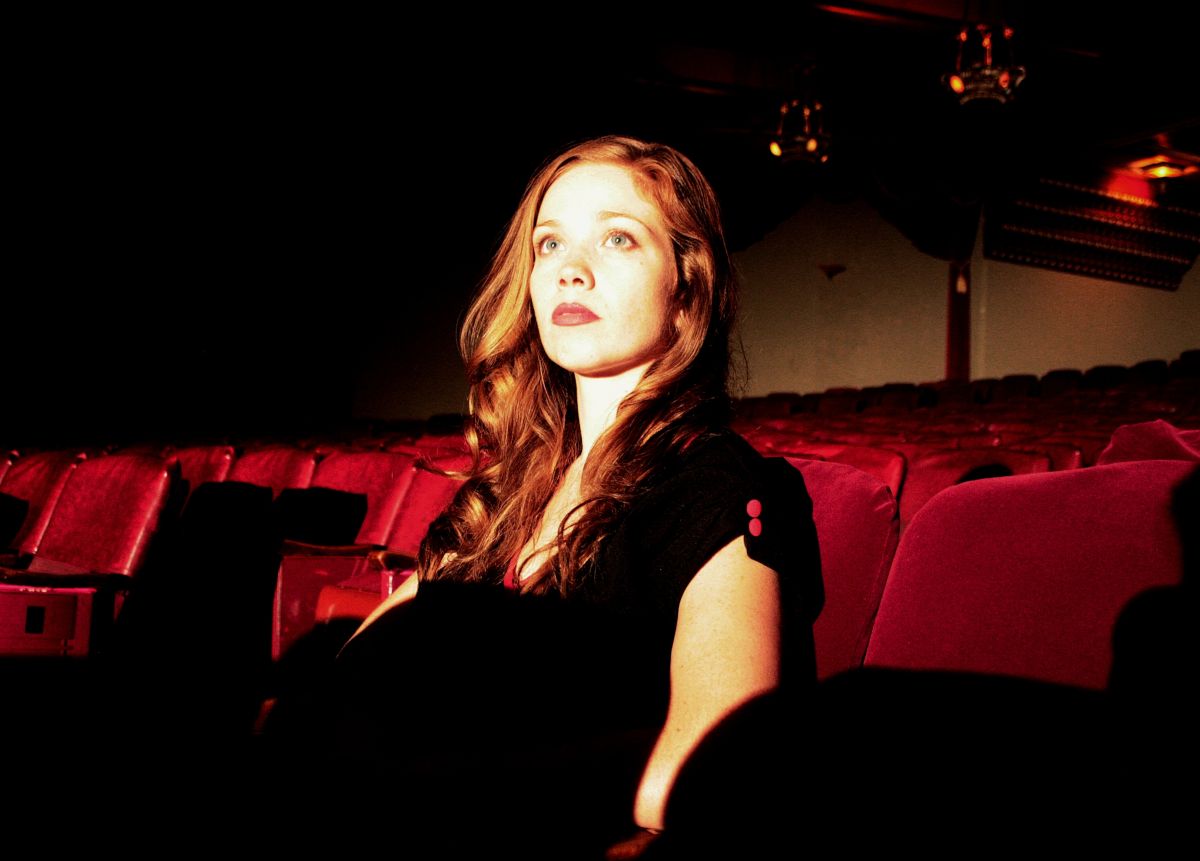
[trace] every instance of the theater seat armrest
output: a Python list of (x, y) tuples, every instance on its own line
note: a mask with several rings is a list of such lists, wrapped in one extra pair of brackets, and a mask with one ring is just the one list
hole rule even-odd
[(377, 550), (368, 555), (368, 564), (376, 570), (385, 571), (397, 571), (416, 570), (416, 561), (413, 557), (393, 551), (383, 550)]
[(365, 556), (374, 551), (380, 550), (378, 545), (360, 544), (335, 546), (331, 545), (318, 545), (287, 539), (282, 544), (282, 555), (331, 556)]
[(9, 585), (48, 588), (87, 588), (119, 590), (129, 590), (133, 579), (127, 575), (93, 573), (71, 574), (57, 574), (0, 568), (0, 582)]

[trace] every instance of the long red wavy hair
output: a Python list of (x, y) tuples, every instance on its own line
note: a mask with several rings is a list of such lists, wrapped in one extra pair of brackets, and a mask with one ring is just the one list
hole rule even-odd
[(657, 205), (671, 234), (678, 277), (670, 316), (674, 330), (664, 351), (618, 408), (615, 421), (593, 445), (581, 481), (583, 501), (564, 518), (550, 552), (538, 570), (523, 575), (530, 591), (570, 593), (581, 581), (615, 522), (636, 496), (692, 438), (729, 420), (730, 337), (736, 310), (735, 284), (714, 192), (697, 167), (673, 147), (622, 136), (606, 136), (579, 143), (545, 162), (530, 180), (465, 320), (459, 339), (470, 386), (466, 435), (473, 457), (466, 481), (448, 510), (434, 523), (421, 547), (417, 571), (423, 579), (499, 582), (509, 562), (534, 535), (551, 496), (581, 449), (573, 376), (551, 362), (542, 348), (528, 293), (534, 259), (533, 226), (547, 188), (566, 170), (579, 162), (613, 163), (630, 168), (644, 197)]

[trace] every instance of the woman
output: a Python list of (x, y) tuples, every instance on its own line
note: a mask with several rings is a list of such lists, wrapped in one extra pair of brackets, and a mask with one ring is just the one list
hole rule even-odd
[[(400, 636), (437, 664), (415, 683), (436, 688), (437, 727), (459, 738), (472, 733), (467, 714), (487, 728), (493, 699), (507, 703), (497, 710), (522, 764), (540, 760), (529, 750), (601, 750), (637, 751), (633, 820), (651, 834), (666, 826), (668, 797), (682, 766), (708, 732), (739, 706), (779, 688), (782, 679), (814, 680), (811, 626), (822, 601), (811, 506), (798, 472), (780, 460), (766, 461), (728, 430), (730, 334), (735, 308), (734, 284), (714, 193), (693, 163), (671, 147), (609, 135), (579, 144), (547, 162), (531, 180), (463, 326), (460, 344), (471, 384), (467, 438), (475, 458), (467, 482), (423, 543), (416, 572), (367, 619), (337, 661), (372, 667), (359, 678), (365, 688)], [(359, 738), (391, 708), (359, 696), (341, 736)], [(523, 668), (496, 681), (506, 655)], [(567, 728), (544, 736), (547, 719)], [(489, 669), (477, 675), (462, 669), (473, 662)], [(446, 765), (435, 755), (426, 777)], [(649, 737), (620, 733), (649, 727)], [(453, 606), (439, 617), (435, 604)], [(538, 794), (536, 778), (524, 788)]]

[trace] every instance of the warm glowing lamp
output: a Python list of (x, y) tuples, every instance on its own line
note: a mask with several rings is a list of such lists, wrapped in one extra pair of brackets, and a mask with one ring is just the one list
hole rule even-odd
[(1197, 166), (1180, 160), (1174, 160), (1163, 155), (1159, 155), (1130, 162), (1127, 168), (1135, 174), (1148, 179), (1172, 179), (1193, 174), (1198, 170)]
[(830, 136), (824, 129), (822, 117), (823, 108), (820, 102), (815, 100), (792, 99), (781, 104), (779, 121), (775, 135), (770, 144), (770, 152), (786, 162), (799, 159), (819, 163), (829, 161)]
[(977, 99), (986, 99), (1004, 103), (1011, 99), (1017, 86), (1024, 80), (1026, 72), (1024, 67), (1013, 64), (1011, 44), (1013, 29), (1004, 26), (996, 33), (990, 24), (980, 23), (974, 25), (964, 24), (957, 36), (958, 48), (954, 71), (943, 76), (943, 80), (962, 104)]

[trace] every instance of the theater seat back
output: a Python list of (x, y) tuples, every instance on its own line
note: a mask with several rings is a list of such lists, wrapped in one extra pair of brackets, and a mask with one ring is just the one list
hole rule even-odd
[(1134, 597), (1151, 588), (1180, 583), (1182, 572), (1179, 531), (1170, 510), (1172, 493), (1197, 465), (1170, 461), (1142, 461), (1061, 472), (1015, 476), (957, 485), (937, 494), (915, 517), (901, 539), (874, 624), (864, 664), (870, 666), (999, 674), (1097, 689), (1105, 688), (1113, 660), (1112, 635), (1119, 614)]
[(403, 453), (378, 451), (364, 452), (334, 451), (317, 465), (312, 481), (312, 486), (366, 495), (367, 511), (356, 539), (357, 543), (384, 546), (395, 524), (401, 503), (413, 480), (415, 457)]
[(951, 486), (977, 478), (1001, 475), (1017, 475), (1050, 471), (1051, 464), (1049, 455), (1026, 451), (1016, 451), (998, 448), (965, 448), (941, 449), (923, 445), (896, 446), (908, 457), (908, 468), (900, 496), (900, 517), (902, 531), (908, 525), (919, 510), (939, 492)]
[(80, 462), (70, 475), (63, 488), (29, 570), (58, 572), (65, 569), (105, 574), (131, 575), (138, 569), (168, 496), (174, 466), (158, 456), (113, 454)]
[(49, 451), (31, 454), (21, 458), (11, 465), (0, 484), (0, 492), (27, 503), (28, 508), (23, 521), (12, 540), (12, 548), (28, 555), (37, 552), (56, 503), (67, 481), (80, 459), (80, 455), (74, 451)]
[(284, 489), (309, 488), (319, 455), (314, 452), (290, 446), (267, 446), (247, 451), (238, 456), (227, 476), (227, 481), (236, 481), (271, 488), (276, 497)]
[(866, 649), (870, 631), (897, 543), (898, 533), (898, 514), (896, 501), (887, 485), (870, 475), (848, 465), (795, 458), (786, 459), (803, 474), (805, 484), (813, 501), (813, 517), (818, 539), (826, 601), (813, 629), (818, 675), (821, 679), (861, 665)]
[(224, 481), (230, 473), (235, 455), (233, 447), (226, 445), (191, 446), (178, 450), (171, 456), (179, 465), (182, 479), (186, 482), (189, 493), (201, 484)]
[[(400, 505), (393, 530), (387, 541), (388, 550), (415, 558), (431, 523), (446, 509), (463, 483), (461, 479), (419, 467), (415, 471), (412, 481)], [(448, 470), (464, 470), (469, 464), (469, 457), (462, 455), (448, 455), (432, 461), (433, 466)]]

